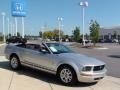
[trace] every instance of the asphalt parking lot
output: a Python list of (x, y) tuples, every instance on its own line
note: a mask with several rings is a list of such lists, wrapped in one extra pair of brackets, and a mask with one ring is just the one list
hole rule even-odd
[(107, 66), (108, 72), (106, 73), (110, 76), (116, 77), (120, 78), (120, 45), (113, 43), (102, 43), (104, 44), (100, 44), (98, 45), (103, 47), (103, 49), (101, 48), (97, 48), (91, 49), (81, 48), (75, 47), (73, 48), (75, 52), (87, 55), (88, 56), (96, 58), (101, 60), (105, 62)]

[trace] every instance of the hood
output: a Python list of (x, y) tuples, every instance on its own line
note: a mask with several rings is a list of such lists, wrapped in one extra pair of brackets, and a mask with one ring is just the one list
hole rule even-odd
[(78, 64), (85, 65), (93, 65), (94, 66), (101, 65), (105, 64), (105, 63), (101, 61), (91, 57), (86, 56), (81, 54), (73, 53), (63, 53), (59, 54), (59, 57), (63, 60), (65, 60), (75, 62)]

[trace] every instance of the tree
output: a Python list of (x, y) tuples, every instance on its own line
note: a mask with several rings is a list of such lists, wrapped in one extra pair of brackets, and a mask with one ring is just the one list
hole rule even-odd
[(69, 35), (64, 35), (64, 38), (67, 39), (69, 38)]
[(73, 29), (73, 39), (75, 42), (79, 42), (80, 38), (80, 28), (78, 27), (76, 27), (74, 31)]
[(11, 37), (12, 36), (9, 32), (8, 36)]
[(85, 35), (85, 39), (88, 40), (89, 40), (89, 34), (86, 33)]
[[(59, 30), (57, 29), (54, 29), (53, 31), (55, 40), (57, 38), (59, 38)], [(60, 32), (60, 36), (63, 37), (64, 33), (61, 29)]]
[(47, 31), (43, 33), (43, 37), (46, 38), (52, 39), (54, 36), (54, 35), (53, 31)]
[(17, 32), (17, 36), (20, 37), (21, 36), (20, 32)]
[(0, 36), (0, 41), (3, 41), (3, 36)]
[(114, 31), (113, 38), (116, 39), (117, 37), (117, 33), (118, 32)]
[[(52, 31), (47, 31), (43, 33), (43, 37), (47, 39), (58, 39), (59, 37), (59, 30), (55, 29)], [(60, 31), (61, 39), (64, 35), (64, 32), (62, 31)]]
[(39, 34), (40, 38), (42, 38), (42, 34), (43, 34), (40, 30)]
[(91, 20), (89, 30), (90, 28), (90, 37), (92, 41), (94, 43), (94, 47), (95, 46), (99, 39), (99, 34), (100, 26), (97, 21), (95, 21)]

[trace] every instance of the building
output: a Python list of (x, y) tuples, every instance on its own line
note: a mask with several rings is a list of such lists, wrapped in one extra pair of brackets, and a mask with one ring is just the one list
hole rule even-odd
[(108, 40), (119, 39), (120, 41), (120, 26), (116, 26), (114, 27), (106, 27), (108, 28), (104, 27), (100, 28), (100, 39), (104, 40)]

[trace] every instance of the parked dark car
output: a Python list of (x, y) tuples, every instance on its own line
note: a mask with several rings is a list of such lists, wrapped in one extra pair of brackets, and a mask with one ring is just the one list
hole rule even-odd
[(27, 39), (25, 38), (14, 36), (13, 36), (8, 39), (6, 41), (7, 44), (12, 43), (26, 43), (27, 41)]
[(101, 43), (113, 43), (112, 40), (113, 39), (101, 39)]

